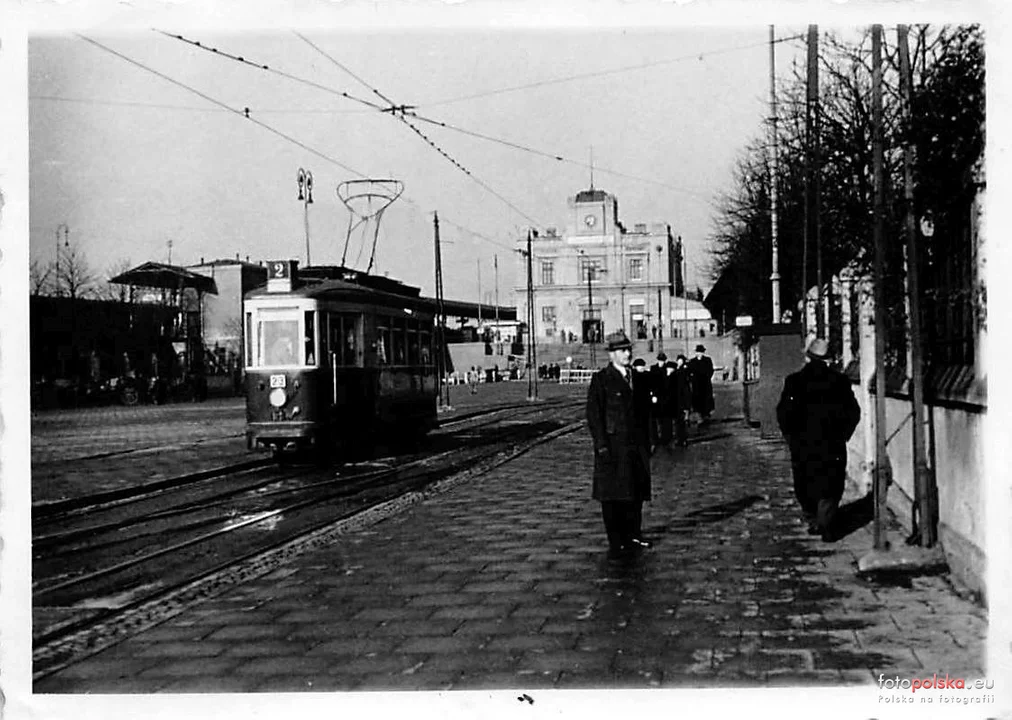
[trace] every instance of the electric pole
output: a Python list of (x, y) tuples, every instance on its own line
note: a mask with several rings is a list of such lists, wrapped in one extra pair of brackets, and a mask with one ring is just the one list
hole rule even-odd
[(876, 445), (874, 476), (874, 547), (878, 550), (886, 549), (888, 545), (883, 527), (886, 509), (887, 483), (886, 465), (888, 461), (886, 450), (886, 407), (885, 328), (886, 324), (884, 284), (885, 280), (884, 197), (884, 146), (882, 92), (882, 25), (872, 25), (872, 93), (874, 216), (873, 234), (874, 244), (874, 307), (875, 329), (875, 423)]
[(770, 57), (770, 184), (771, 222), (772, 273), (770, 278), (771, 282), (773, 323), (779, 323), (781, 316), (778, 230), (778, 121), (775, 74), (775, 37), (774, 26), (770, 25), (769, 31), (770, 39), (769, 53)]
[(312, 193), (313, 181), (312, 173), (299, 167), (297, 176), (298, 190), (299, 188), (298, 199), (304, 203), (304, 226), (306, 246), (306, 267), (310, 266), (310, 239), (308, 217), (308, 205), (313, 203)]
[(823, 289), (822, 266), (820, 208), (821, 145), (820, 128), (818, 53), (819, 38), (817, 25), (809, 25), (807, 55), (807, 106), (809, 141), (809, 181), (811, 185), (808, 207), (808, 224), (816, 255), (816, 276), (817, 296), (816, 319), (817, 337), (824, 338), (825, 334), (823, 311)]
[[(912, 445), (915, 475), (915, 492), (919, 521), (914, 527), (922, 547), (930, 548), (936, 543), (937, 517), (935, 490), (926, 456), (923, 374), (923, 355), (920, 322), (919, 293), (919, 271), (914, 206), (913, 169), (913, 147), (909, 139), (905, 139), (903, 147), (907, 288), (910, 311), (909, 326), (910, 330), (911, 390), (913, 410), (912, 427)], [(911, 91), (912, 77), (909, 54), (907, 25), (899, 25), (897, 30), (900, 68), (900, 85), (903, 113), (908, 121), (911, 115)]]
[(529, 401), (537, 400), (538, 390), (536, 361), (534, 291), (533, 286), (533, 270), (532, 247), (533, 233), (528, 229), (526, 254), (527, 260), (527, 293), (528, 315), (528, 369)]
[[(441, 256), (438, 213), (434, 213), (435, 278), (435, 282), (437, 309), (437, 335), (438, 341), (437, 370), (437, 392), (440, 406), (444, 409), (449, 409), (449, 384), (446, 380), (445, 375), (447, 370), (446, 361), (448, 355), (445, 343), (445, 316), (441, 262)], [(444, 403), (442, 389), (445, 384), (446, 390), (446, 398)]]

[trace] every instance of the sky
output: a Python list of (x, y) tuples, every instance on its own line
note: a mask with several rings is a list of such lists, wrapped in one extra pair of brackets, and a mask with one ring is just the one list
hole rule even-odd
[[(314, 174), (314, 202), (308, 209), (313, 264), (340, 262), (350, 214), (335, 194), (338, 183), (360, 177), (396, 178), (405, 191), (382, 215), (375, 269), (434, 293), (433, 212), (439, 212), (446, 297), (487, 302), (494, 287), (493, 257), (498, 255), (500, 302), (512, 305), (512, 288), (523, 280), (515, 243), (531, 227), (566, 226), (568, 197), (593, 183), (617, 196), (623, 224), (666, 222), (686, 242), (690, 286), (710, 287), (706, 246), (717, 196), (731, 187), (734, 161), (750, 138), (762, 133), (769, 89), (768, 26), (757, 23), (746, 27), (493, 29), (489, 28), (332, 31), (213, 31), (172, 28), (34, 34), (28, 41), (30, 256), (44, 265), (54, 258), (57, 226), (66, 222), (72, 242), (103, 278), (116, 266), (166, 260), (185, 265), (238, 254), (254, 261), (291, 257), (305, 261), (304, 204), (298, 200), (297, 171), (303, 167)], [(393, 116), (341, 95), (341, 91), (370, 102), (414, 105), (416, 114), (460, 128), (464, 133), (417, 120), (416, 125), (451, 161)], [(370, 249), (356, 232), (349, 245), (348, 264), (364, 269)], [(803, 50), (799, 40), (777, 45), (779, 73)], [(804, 25), (777, 27), (778, 38), (803, 33)], [(158, 30), (220, 50), (216, 55)], [(242, 57), (269, 71), (223, 57), (222, 52)], [(473, 133), (521, 146), (527, 150), (476, 137)]]

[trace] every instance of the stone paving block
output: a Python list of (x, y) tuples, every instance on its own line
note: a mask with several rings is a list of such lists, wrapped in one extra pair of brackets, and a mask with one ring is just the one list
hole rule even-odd
[(504, 618), (509, 616), (512, 605), (485, 605), (473, 606), (461, 605), (456, 607), (443, 608), (435, 611), (432, 616), (435, 619), (457, 620), (459, 621), (481, 619)]
[(478, 649), (483, 646), (483, 638), (464, 635), (455, 635), (453, 636), (426, 636), (411, 638), (398, 645), (394, 652), (405, 655), (424, 654), (422, 655), (449, 653), (453, 654), (464, 653)]
[(282, 639), (259, 641), (237, 641), (228, 644), (222, 655), (229, 657), (241, 658), (258, 657), (271, 657), (279, 655), (302, 655), (306, 653), (315, 645), (320, 643), (319, 638), (300, 640), (288, 638)]
[(233, 625), (219, 628), (206, 635), (206, 639), (213, 642), (232, 640), (259, 640), (273, 638), (282, 638), (288, 636), (296, 629), (292, 625), (276, 625), (264, 623), (255, 625)]
[(261, 657), (247, 660), (236, 666), (231, 672), (237, 675), (266, 675), (270, 676), (285, 675), (296, 677), (302, 677), (321, 673), (327, 669), (331, 661), (326, 657), (286, 654), (267, 657)]
[(293, 640), (310, 640), (348, 638), (355, 638), (367, 635), (381, 623), (378, 622), (344, 620), (342, 621), (327, 621), (319, 624), (310, 622), (294, 624), (286, 637)]
[(161, 677), (169, 678), (229, 675), (242, 660), (235, 658), (214, 657), (216, 658), (193, 658), (168, 662), (161, 661), (139, 672), (139, 677), (146, 677), (150, 678)]
[(203, 657), (211, 657), (222, 654), (230, 647), (230, 643), (203, 641), (194, 641), (190, 642), (165, 642), (148, 644), (136, 650), (132, 657), (149, 658)]
[(371, 631), (371, 636), (378, 637), (405, 638), (423, 636), (449, 636), (457, 632), (462, 625), (462, 621), (454, 619), (430, 619), (423, 620), (401, 619), (384, 622)]
[(512, 652), (533, 650), (545, 652), (551, 650), (560, 650), (572, 646), (572, 641), (556, 636), (538, 635), (534, 636), (524, 635), (506, 635), (492, 638), (485, 647), (491, 652)]
[(354, 656), (363, 656), (378, 655), (391, 652), (398, 643), (398, 639), (387, 637), (363, 638), (352, 638), (348, 638), (329, 640), (313, 647), (308, 651), (307, 655), (317, 655), (326, 657), (343, 658)]

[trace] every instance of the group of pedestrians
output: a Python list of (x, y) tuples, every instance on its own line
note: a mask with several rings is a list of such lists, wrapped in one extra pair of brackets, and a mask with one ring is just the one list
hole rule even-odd
[[(592, 497), (600, 502), (611, 557), (620, 557), (652, 546), (642, 531), (642, 505), (652, 497), (650, 458), (656, 446), (670, 444), (672, 420), (679, 445), (685, 445), (688, 414), (693, 409), (705, 423), (714, 409), (712, 389), (713, 366), (702, 345), (696, 347), (696, 357), (687, 362), (681, 354), (671, 363), (662, 352), (649, 370), (642, 358), (632, 362), (632, 343), (622, 330), (606, 336), (609, 365), (593, 374), (588, 391), (586, 413), (594, 450)], [(808, 344), (805, 368), (787, 378), (777, 411), (779, 423), (791, 450), (795, 494), (812, 532), (829, 541), (835, 539), (835, 515), (843, 493), (846, 463), (846, 443), (856, 427), (861, 413), (846, 377), (827, 366), (828, 346), (821, 338)]]

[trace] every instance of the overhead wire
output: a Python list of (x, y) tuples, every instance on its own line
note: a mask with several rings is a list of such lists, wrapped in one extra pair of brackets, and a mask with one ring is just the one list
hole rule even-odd
[[(248, 107), (241, 111), (231, 107), (225, 103), (197, 89), (148, 66), (89, 37), (78, 34), (79, 38), (120, 59), (200, 97), (224, 111), (251, 121), (258, 126), (322, 159), (360, 177), (364, 178), (368, 176), (331, 156), (251, 116)], [(468, 232), (477, 237), (499, 246), (503, 245), (477, 232), (456, 223), (449, 223)], [(405, 201), (414, 206), (424, 214), (420, 205), (409, 197), (402, 196)], [(450, 222), (444, 218), (443, 222)]]
[[(769, 46), (769, 40), (762, 42), (685, 55), (672, 58), (634, 65), (577, 74), (519, 85), (485, 91), (468, 95), (425, 103), (419, 103), (417, 107), (427, 107), (450, 104), (502, 94), (569, 82), (646, 69), (654, 67), (712, 56)], [(780, 38), (775, 40), (777, 44), (804, 37), (803, 35), (797, 35)]]
[(538, 221), (533, 218), (450, 155), (413, 124), (405, 118), (410, 106), (397, 105), (381, 92), (342, 64), (321, 48), (300, 34), (294, 33), (319, 53), (373, 92), (387, 103), (389, 107), (383, 110), (402, 122), (455, 167), (473, 180), (483, 188), (524, 218), (535, 225), (540, 225)]

